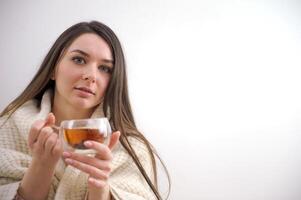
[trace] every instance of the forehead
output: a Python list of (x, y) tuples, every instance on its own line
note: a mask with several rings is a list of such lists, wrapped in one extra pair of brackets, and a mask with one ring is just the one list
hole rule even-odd
[(111, 50), (109, 46), (105, 40), (99, 36), (93, 33), (85, 33), (76, 38), (67, 49), (67, 52), (71, 52), (75, 50), (79, 50), (83, 51), (91, 56), (91, 57), (99, 59), (107, 59), (112, 60), (112, 54)]

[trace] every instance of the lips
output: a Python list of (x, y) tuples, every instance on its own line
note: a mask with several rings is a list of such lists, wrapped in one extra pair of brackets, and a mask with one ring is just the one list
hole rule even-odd
[(90, 88), (84, 87), (75, 87), (76, 91), (77, 90), (83, 91), (89, 93), (93, 95), (95, 95), (95, 94)]

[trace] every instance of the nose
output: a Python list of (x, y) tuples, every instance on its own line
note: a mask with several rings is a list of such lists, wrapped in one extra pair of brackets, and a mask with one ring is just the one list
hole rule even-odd
[(88, 68), (90, 69), (87, 69), (83, 72), (82, 77), (83, 80), (88, 81), (94, 83), (96, 80), (96, 73), (94, 69), (92, 68)]

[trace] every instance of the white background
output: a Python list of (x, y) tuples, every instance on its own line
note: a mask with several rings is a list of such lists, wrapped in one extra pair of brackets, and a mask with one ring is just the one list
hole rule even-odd
[(167, 0), (65, 1), (30, 1), (2, 0), (0, 4), (0, 23), (1, 27), (0, 48), (0, 89), (1, 93), (0, 106), (1, 110), (22, 91), (32, 78), (50, 47), (61, 32), (74, 23), (95, 19), (104, 22), (116, 32), (123, 44), (128, 64), (130, 94), (138, 126), (158, 149), (170, 172), (172, 180), (171, 200), (301, 200), (301, 171), (301, 91), (300, 67), (301, 37), (301, 1), (235, 0), (187, 0), (183, 1)]

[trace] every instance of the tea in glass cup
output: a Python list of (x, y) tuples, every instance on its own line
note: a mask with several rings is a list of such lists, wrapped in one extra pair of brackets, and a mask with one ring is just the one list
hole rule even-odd
[(91, 119), (70, 120), (62, 121), (60, 127), (60, 138), (62, 139), (64, 148), (66, 150), (74, 151), (78, 153), (87, 154), (96, 154), (95, 150), (87, 148), (84, 144), (84, 142), (90, 140), (94, 141), (108, 145), (109, 140), (112, 132), (111, 127), (107, 118), (95, 118)]

